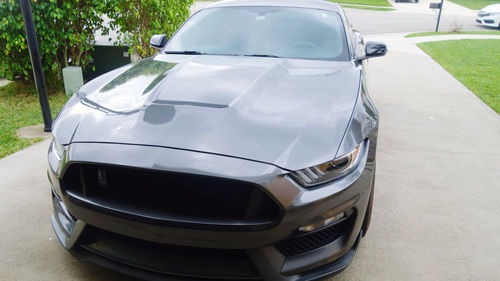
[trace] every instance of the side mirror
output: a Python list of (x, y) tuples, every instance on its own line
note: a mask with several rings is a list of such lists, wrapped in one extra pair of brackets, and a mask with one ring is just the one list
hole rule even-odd
[(365, 56), (364, 56), (357, 58), (357, 61), (361, 61), (365, 59), (376, 57), (384, 56), (387, 52), (387, 48), (385, 44), (380, 42), (367, 41), (365, 47)]
[(157, 49), (161, 49), (165, 46), (167, 42), (167, 38), (165, 34), (156, 34), (158, 35), (153, 35), (150, 40), (150, 46)]

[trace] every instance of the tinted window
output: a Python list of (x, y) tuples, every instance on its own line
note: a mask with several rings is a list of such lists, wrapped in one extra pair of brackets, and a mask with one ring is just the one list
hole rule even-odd
[(166, 51), (196, 51), (208, 54), (233, 55), (265, 55), (290, 58), (339, 60), (348, 60), (347, 46), (344, 29), (340, 16), (336, 13), (322, 10), (299, 8), (267, 7), (226, 7), (207, 9), (199, 12), (190, 19), (172, 39), (166, 47)]

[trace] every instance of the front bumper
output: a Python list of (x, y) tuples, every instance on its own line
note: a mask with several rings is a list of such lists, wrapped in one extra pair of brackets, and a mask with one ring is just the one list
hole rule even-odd
[(500, 17), (486, 16), (481, 16), (483, 17), (477, 16), (476, 18), (476, 22), (482, 25), (497, 28), (500, 26)]
[[(153, 224), (121, 217), (79, 204), (62, 188), (60, 179), (68, 165), (72, 163), (88, 163), (90, 158), (93, 162), (137, 167), (142, 168), (161, 167), (166, 170), (179, 171), (187, 165), (172, 159), (200, 158), (199, 153), (160, 148), (111, 144), (71, 144), (61, 165), (51, 160), (50, 151), (48, 173), (52, 188), (54, 211), (51, 220), (54, 229), (63, 246), (80, 259), (93, 262), (115, 270), (146, 279), (191, 280), (195, 279), (298, 280), (318, 280), (340, 272), (350, 264), (362, 232), (362, 225), (369, 199), (374, 176), (376, 142), (370, 141), (356, 170), (343, 178), (313, 190), (306, 190), (284, 176), (285, 171), (271, 165), (213, 155), (203, 155), (203, 159), (220, 164), (191, 167), (194, 172), (250, 181), (259, 185), (278, 202), (282, 209), (282, 216), (277, 224), (269, 229), (249, 231), (203, 229)], [(336, 223), (338, 230), (334, 240), (303, 252), (296, 249), (294, 254), (289, 254), (279, 246), (296, 236), (298, 228), (308, 224), (320, 215), (333, 209), (349, 213), (350, 217)], [(182, 258), (171, 253), (171, 248), (182, 252)], [(166, 251), (160, 252), (155, 249), (169, 244)], [(140, 159), (154, 159), (155, 163), (136, 161)], [(203, 254), (185, 255), (185, 251)], [(157, 163), (169, 158), (169, 163)], [(237, 258), (231, 258), (237, 251)], [(120, 155), (128, 155), (121, 159)]]

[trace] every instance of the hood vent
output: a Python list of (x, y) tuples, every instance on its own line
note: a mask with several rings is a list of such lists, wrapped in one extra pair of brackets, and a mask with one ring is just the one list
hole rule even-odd
[(193, 106), (209, 108), (227, 108), (228, 106), (229, 105), (220, 104), (208, 103), (198, 102), (186, 101), (166, 100), (162, 99), (158, 99), (153, 101), (153, 104), (169, 105), (180, 106)]

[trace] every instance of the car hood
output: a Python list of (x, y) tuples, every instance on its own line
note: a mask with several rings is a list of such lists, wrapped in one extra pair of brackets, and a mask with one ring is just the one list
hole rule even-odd
[(481, 8), (481, 12), (489, 13), (500, 12), (500, 4), (492, 4), (487, 6), (482, 9)]
[(357, 99), (360, 81), (360, 69), (351, 62), (344, 62), (220, 56), (157, 55), (156, 57), (120, 68), (97, 78), (83, 86), (64, 108), (54, 126), (54, 133), (60, 143), (67, 144), (74, 142), (97, 142), (155, 146), (204, 152), (268, 163), (290, 170), (296, 170), (328, 161), (334, 158), (348, 125)]

